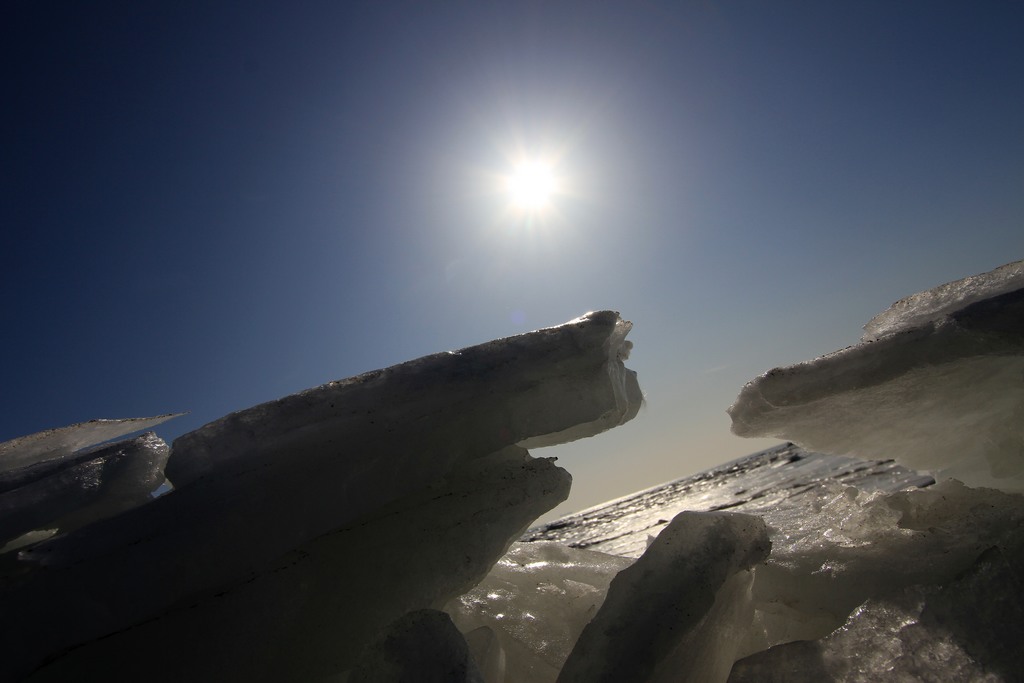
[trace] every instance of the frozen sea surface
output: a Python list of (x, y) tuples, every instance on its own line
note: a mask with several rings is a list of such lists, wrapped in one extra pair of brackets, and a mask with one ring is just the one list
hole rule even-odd
[(771, 529), (793, 529), (802, 527), (798, 520), (819, 511), (825, 502), (835, 496), (837, 488), (853, 487), (865, 493), (889, 492), (932, 485), (935, 480), (930, 476), (901, 467), (892, 460), (862, 460), (807, 451), (789, 442), (732, 461), (703, 472), (626, 496), (530, 529), (522, 536), (521, 541), (556, 541), (570, 546), (630, 557), (639, 557), (652, 539), (680, 512), (729, 510), (762, 516)]

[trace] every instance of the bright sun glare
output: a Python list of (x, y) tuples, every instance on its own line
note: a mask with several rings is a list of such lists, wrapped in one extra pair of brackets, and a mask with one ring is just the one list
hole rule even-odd
[(546, 206), (551, 198), (558, 191), (558, 184), (550, 165), (542, 162), (533, 161), (520, 163), (506, 181), (506, 188), (514, 205), (522, 209), (531, 210), (538, 210)]

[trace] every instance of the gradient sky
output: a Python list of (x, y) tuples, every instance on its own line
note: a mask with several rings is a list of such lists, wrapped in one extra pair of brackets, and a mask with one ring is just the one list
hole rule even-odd
[[(3, 319), (1, 440), (82, 420), (192, 411), (156, 430), (168, 440), (233, 410), (395, 362), (559, 323), (594, 309), (614, 308), (634, 322), (632, 360), (649, 402), (635, 421), (606, 435), (535, 454), (558, 456), (576, 480), (565, 512), (694, 472), (773, 443), (733, 437), (725, 411), (745, 381), (772, 367), (804, 360), (856, 342), (862, 324), (902, 296), (1024, 256), (1024, 2), (299, 2), (49, 3), (18, 0), (5, 10), (0, 205)], [(509, 211), (498, 181), (521, 154), (554, 158), (566, 188), (545, 215), (528, 220)]]

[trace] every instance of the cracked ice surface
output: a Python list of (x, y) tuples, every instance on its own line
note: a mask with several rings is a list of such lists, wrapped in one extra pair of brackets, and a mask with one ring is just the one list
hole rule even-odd
[[(752, 567), (750, 586), (733, 588), (734, 611), (726, 611), (712, 630), (712, 645), (731, 644), (735, 657), (751, 656), (738, 671), (736, 681), (850, 681), (856, 667), (864, 668), (863, 680), (880, 680), (885, 662), (897, 661), (918, 680), (1012, 680), (1022, 665), (1018, 644), (1024, 632), (1024, 597), (1019, 578), (1024, 561), (1024, 497), (996, 490), (972, 488), (951, 480), (939, 483), (887, 461), (863, 461), (808, 452), (788, 443), (675, 482), (671, 482), (532, 529), (523, 537), (638, 557), (680, 510), (729, 510), (763, 518), (773, 547), (765, 563)], [(875, 608), (903, 595), (926, 595), (931, 606), (922, 616), (921, 607)], [(746, 590), (754, 614), (744, 613), (734, 594)], [(730, 652), (719, 648), (710, 661), (728, 667)], [(554, 679), (507, 676), (487, 683)], [(899, 616), (919, 625), (903, 632)], [(547, 621), (544, 611), (535, 610), (536, 624)], [(827, 671), (818, 666), (823, 656), (831, 662)], [(515, 623), (495, 626), (515, 631)]]
[(769, 371), (746, 385), (729, 411), (736, 435), (787, 439), (812, 450), (867, 459), (893, 457), (908, 467), (956, 478), (973, 485), (994, 487), (1009, 491), (1024, 491), (1024, 262), (1015, 262), (990, 272), (954, 282), (903, 299), (868, 324), (864, 342), (808, 362)]
[(1022, 558), (997, 547), (983, 552), (967, 571), (941, 588), (914, 586), (866, 601), (850, 614), (844, 625), (818, 641), (800, 640), (779, 645), (736, 662), (728, 683), (866, 683), (879, 680), (901, 680), (940, 683), (959, 681), (994, 683), (1018, 680), (1024, 664), (1024, 654), (1019, 647), (1024, 631), (1024, 602), (1017, 572)]

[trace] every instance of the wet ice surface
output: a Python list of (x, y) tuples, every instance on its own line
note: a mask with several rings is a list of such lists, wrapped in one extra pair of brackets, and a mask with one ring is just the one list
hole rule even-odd
[(993, 549), (983, 554), (969, 571), (943, 588), (913, 586), (883, 598), (869, 600), (854, 610), (843, 626), (819, 641), (793, 641), (744, 658), (734, 665), (728, 683), (868, 683), (880, 680), (893, 680), (947, 683), (954, 681), (994, 683), (1019, 680), (1024, 667), (1024, 654), (1019, 646), (1024, 622), (1020, 593), (1021, 587), (1010, 559), (1001, 551)]
[(853, 486), (866, 493), (894, 491), (933, 484), (934, 478), (901, 467), (892, 460), (863, 461), (855, 458), (810, 452), (792, 444), (781, 445), (743, 457), (710, 470), (624, 497), (528, 530), (521, 541), (557, 541), (571, 546), (631, 557), (639, 557), (647, 547), (649, 538), (657, 535), (677, 513), (684, 511), (708, 511), (727, 510), (762, 515), (771, 528), (800, 528), (799, 522), (821, 503), (822, 498), (834, 495), (835, 487)]
[[(711, 627), (704, 623), (702, 637), (733, 644), (732, 657), (743, 661), (731, 681), (834, 681), (863, 680), (1012, 681), (1024, 667), (1018, 644), (1024, 636), (1024, 588), (1018, 576), (1024, 561), (1024, 496), (997, 490), (968, 487), (954, 480), (935, 481), (887, 460), (864, 461), (809, 452), (791, 444), (783, 444), (705, 472), (638, 493), (529, 530), (523, 540), (557, 541), (575, 547), (638, 558), (676, 515), (685, 510), (723, 510), (756, 515), (765, 521), (773, 548), (765, 563), (752, 569), (753, 580), (745, 590), (752, 601), (753, 618), (739, 611)], [(722, 676), (685, 677), (686, 666), (677, 668), (678, 680), (725, 680)], [(725, 652), (714, 669), (728, 671), (733, 662)]]
[(514, 543), (481, 583), (465, 594), (451, 601), (445, 608), (468, 639), (488, 682), (503, 681), (554, 681), (581, 631), (603, 603), (609, 585), (616, 574), (633, 563), (631, 559), (598, 552), (569, 548), (559, 543)]

